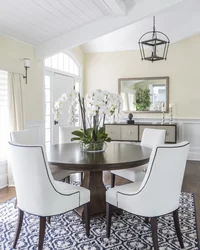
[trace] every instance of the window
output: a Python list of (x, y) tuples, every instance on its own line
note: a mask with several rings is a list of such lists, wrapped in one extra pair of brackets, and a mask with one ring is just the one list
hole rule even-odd
[(0, 69), (0, 122), (0, 161), (2, 161), (6, 160), (7, 152), (7, 147), (6, 147), (9, 137), (9, 126), (8, 107), (8, 93), (7, 95), (8, 89), (7, 90), (8, 73), (5, 71), (1, 71)]
[(46, 75), (45, 76), (45, 140), (46, 146), (50, 144), (50, 138), (51, 130), (50, 132), (51, 127), (51, 123), (50, 121), (51, 117), (50, 112), (50, 105), (51, 107), (50, 102), (50, 76)]
[(78, 76), (80, 75), (80, 68), (74, 59), (70, 57), (71, 56), (65, 53), (60, 53), (46, 59), (45, 60), (45, 66), (51, 68), (65, 72)]
[(8, 73), (5, 71), (1, 71), (0, 69), (0, 188), (7, 186), (7, 178), (8, 180), (7, 171), (7, 147), (9, 139), (9, 126), (8, 107), (8, 90), (7, 86), (8, 78)]
[[(81, 81), (80, 72), (80, 66), (73, 57), (66, 53), (59, 53), (50, 57), (49, 57), (44, 60), (45, 70), (44, 86), (45, 102), (45, 112), (44, 116), (45, 124), (45, 140), (46, 146), (52, 143), (57, 143), (58, 133), (58, 126), (53, 126), (53, 116), (52, 112), (55, 99), (56, 94), (57, 96), (58, 88), (58, 81), (56, 76), (61, 75), (68, 78), (73, 79), (72, 83), (73, 83), (75, 90), (80, 91), (80, 85)], [(78, 118), (78, 122), (74, 125), (79, 126), (80, 109), (78, 105), (76, 112)], [(69, 85), (65, 90), (60, 92), (67, 92)], [(66, 80), (66, 84), (69, 84), (67, 82)], [(58, 96), (56, 99), (57, 100)]]

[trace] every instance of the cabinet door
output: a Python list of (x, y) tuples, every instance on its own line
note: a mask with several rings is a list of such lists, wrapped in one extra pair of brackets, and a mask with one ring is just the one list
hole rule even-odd
[(109, 137), (113, 140), (121, 140), (121, 135), (120, 131), (121, 131), (120, 127), (122, 126), (119, 125), (105, 125), (105, 130)]
[(121, 140), (136, 141), (138, 141), (138, 125), (121, 125)]
[(156, 126), (152, 125), (153, 126), (145, 125), (139, 125), (139, 141), (141, 141), (142, 135), (145, 128), (156, 129)]
[(176, 126), (169, 126), (165, 125), (167, 126), (157, 126), (157, 129), (161, 129), (166, 130), (166, 138), (165, 142), (168, 143), (166, 142), (171, 143), (176, 143)]

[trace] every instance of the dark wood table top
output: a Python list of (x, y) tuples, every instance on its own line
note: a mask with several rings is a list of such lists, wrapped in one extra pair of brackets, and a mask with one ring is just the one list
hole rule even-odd
[(47, 157), (49, 164), (54, 164), (58, 166), (63, 169), (71, 170), (76, 171), (96, 171), (111, 170), (122, 169), (140, 166), (148, 162), (150, 157), (151, 149), (137, 145), (125, 143), (111, 143), (107, 143), (107, 149), (103, 152), (90, 153), (81, 151), (79, 143), (68, 143), (52, 145), (47, 148)]

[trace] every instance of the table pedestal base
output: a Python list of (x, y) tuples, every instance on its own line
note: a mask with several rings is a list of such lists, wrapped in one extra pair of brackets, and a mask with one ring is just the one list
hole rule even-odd
[[(91, 194), (91, 198), (89, 208), (89, 215), (92, 216), (103, 214), (107, 213), (106, 212), (106, 200), (105, 195), (106, 189), (103, 182), (103, 172), (101, 171), (92, 171), (88, 172), (84, 172), (84, 176), (83, 183), (80, 185), (90, 190)], [(82, 218), (84, 212), (82, 207), (76, 209), (76, 211)]]

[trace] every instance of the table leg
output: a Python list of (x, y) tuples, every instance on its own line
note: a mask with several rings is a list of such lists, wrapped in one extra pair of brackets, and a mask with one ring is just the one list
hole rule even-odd
[[(105, 195), (106, 189), (103, 182), (103, 172), (101, 171), (92, 171), (90, 172), (84, 172), (84, 178), (82, 183), (81, 186), (86, 188), (90, 190), (91, 194), (91, 198), (89, 208), (89, 215), (92, 216), (96, 215), (105, 214), (106, 212), (106, 200)], [(82, 218), (83, 214), (83, 207), (81, 207), (75, 210)]]

